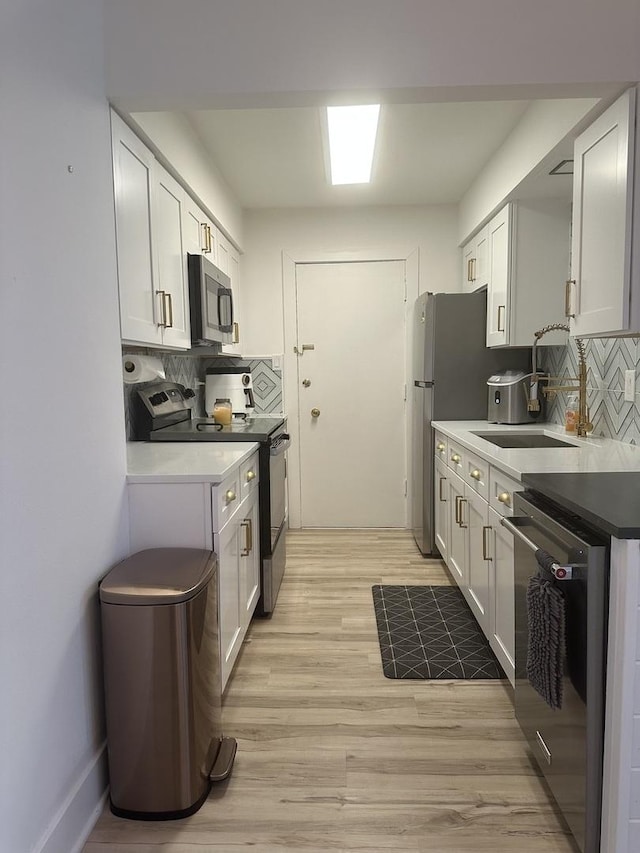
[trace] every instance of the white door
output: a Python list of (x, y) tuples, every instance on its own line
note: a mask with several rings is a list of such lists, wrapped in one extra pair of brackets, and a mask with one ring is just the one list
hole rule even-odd
[(405, 413), (405, 265), (403, 261), (296, 264), (296, 286), (298, 367), (301, 498), (302, 527), (402, 527), (406, 526)]

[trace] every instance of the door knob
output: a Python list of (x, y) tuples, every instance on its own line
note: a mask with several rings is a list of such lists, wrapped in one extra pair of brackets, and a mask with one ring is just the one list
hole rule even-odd
[(311, 414), (313, 418), (318, 418), (320, 415), (320, 409), (315, 407), (311, 409)]
[(311, 383), (311, 380), (307, 379), (303, 379), (302, 384), (305, 387), (310, 387)]

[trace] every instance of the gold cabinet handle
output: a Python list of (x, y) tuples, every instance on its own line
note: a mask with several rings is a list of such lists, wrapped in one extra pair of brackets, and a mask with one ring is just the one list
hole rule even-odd
[(462, 528), (467, 528), (468, 525), (464, 523), (463, 506), (463, 504), (467, 503), (467, 501), (464, 497), (460, 497), (460, 517), (459, 526)]
[(571, 279), (566, 281), (565, 286), (565, 317), (570, 318), (575, 318), (575, 311), (573, 314), (571, 311), (571, 284), (576, 285), (576, 280)]
[(256, 474), (253, 470), (249, 470), (246, 475), (246, 479), (248, 483), (254, 480), (256, 476)]
[(166, 292), (163, 290), (157, 290), (156, 294), (160, 296), (161, 313), (162, 317), (158, 324), (160, 326), (165, 327), (167, 326), (166, 317)]
[(212, 239), (210, 226), (206, 223), (203, 223), (202, 226), (204, 234), (204, 244), (203, 253), (211, 253), (212, 249)]
[(315, 407), (311, 409), (311, 416), (314, 418), (318, 418), (320, 415), (320, 409)]
[(441, 452), (444, 450), (445, 450), (446, 445), (444, 443), (440, 442), (437, 445), (437, 451)]
[(472, 275), (471, 271), (472, 259), (468, 259), (467, 264), (467, 281), (469, 282), (473, 281)]
[(451, 455), (451, 461), (452, 461), (456, 464), (458, 464), (460, 462), (461, 458), (459, 454), (454, 453), (454, 454)]
[(470, 472), (470, 477), (478, 481), (481, 479), (481, 474), (480, 470), (476, 469), (475, 469)]
[(165, 328), (173, 328), (173, 316), (172, 297), (172, 293), (165, 293), (164, 298), (165, 304), (168, 300), (169, 311), (165, 313), (165, 317), (168, 312), (169, 320), (165, 324)]
[(443, 493), (442, 487), (444, 482), (445, 483), (447, 478), (441, 477), (439, 479), (439, 498), (440, 502), (446, 502), (446, 497), (443, 497)]
[(492, 557), (488, 556), (487, 533), (492, 530), (492, 526), (483, 526), (482, 531), (482, 537), (483, 559), (486, 561), (492, 561)]
[(225, 495), (225, 499), (227, 504), (232, 502), (236, 500), (237, 496), (235, 491), (231, 489), (227, 491)]
[[(504, 332), (505, 330), (504, 321), (504, 317), (506, 313), (506, 305), (498, 305), (497, 322), (497, 332)], [(501, 314), (502, 316), (502, 324), (501, 321)]]
[(497, 495), (497, 500), (507, 506), (511, 506), (511, 494), (508, 492), (503, 492)]
[(462, 499), (460, 495), (455, 495), (455, 522), (460, 526), (461, 522), (460, 519), (461, 511), (460, 506), (460, 502)]
[(476, 258), (472, 258), (471, 261), (471, 281), (475, 281), (476, 279), (476, 262), (477, 264)]
[(241, 523), (241, 527), (245, 528), (245, 546), (242, 550), (240, 556), (243, 557), (248, 556), (251, 552), (253, 548), (253, 541), (252, 522), (251, 518), (245, 518)]
[(237, 344), (238, 344), (240, 340), (239, 329), (239, 323), (234, 321), (233, 326), (233, 339), (232, 343)]

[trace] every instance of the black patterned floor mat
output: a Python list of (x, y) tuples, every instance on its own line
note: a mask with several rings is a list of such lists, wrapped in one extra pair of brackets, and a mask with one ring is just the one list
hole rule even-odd
[(384, 676), (394, 679), (494, 679), (503, 678), (504, 674), (487, 641), (459, 589), (452, 586), (406, 586), (376, 585), (372, 588)]

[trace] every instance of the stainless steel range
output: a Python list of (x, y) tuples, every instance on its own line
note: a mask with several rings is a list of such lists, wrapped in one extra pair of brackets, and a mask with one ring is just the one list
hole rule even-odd
[(190, 441), (232, 441), (259, 442), (259, 497), (260, 519), (261, 591), (257, 609), (259, 616), (273, 612), (285, 568), (286, 554), (286, 451), (290, 444), (290, 437), (286, 430), (286, 418), (258, 416), (234, 419), (229, 426), (221, 426), (209, 418), (193, 418), (188, 402), (193, 392), (174, 382), (159, 382), (137, 389), (137, 396), (134, 400), (133, 433), (136, 440), (185, 442)]

